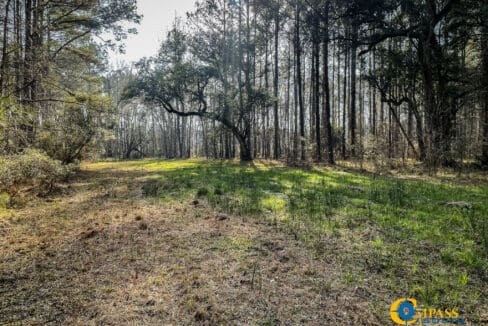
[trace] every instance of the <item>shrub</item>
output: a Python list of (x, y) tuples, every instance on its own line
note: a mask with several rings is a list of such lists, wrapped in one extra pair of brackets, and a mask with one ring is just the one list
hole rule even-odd
[(151, 196), (155, 197), (156, 196), (161, 195), (161, 191), (163, 186), (163, 184), (160, 180), (152, 179), (145, 182), (142, 187), (142, 192), (144, 196)]
[(10, 196), (6, 192), (2, 192), (1, 194), (0, 192), (0, 209), (4, 209), (8, 207), (10, 203)]
[(214, 193), (214, 194), (219, 196), (224, 194), (224, 190), (223, 192), (222, 188), (219, 187), (215, 188)]
[(180, 191), (180, 187), (181, 185), (178, 180), (171, 178), (169, 179), (152, 179), (148, 180), (143, 184), (142, 188), (142, 192), (144, 196), (151, 197), (158, 197), (167, 195), (171, 195)]
[(36, 150), (30, 149), (21, 154), (0, 157), (0, 193), (4, 192), (14, 197), (20, 191), (26, 188), (38, 194), (44, 194), (49, 193), (57, 182), (67, 179), (75, 169), (76, 165), (63, 165), (60, 161), (52, 159), (45, 154)]
[(197, 197), (201, 197), (206, 196), (210, 193), (209, 192), (208, 188), (204, 187), (200, 187), (197, 191)]

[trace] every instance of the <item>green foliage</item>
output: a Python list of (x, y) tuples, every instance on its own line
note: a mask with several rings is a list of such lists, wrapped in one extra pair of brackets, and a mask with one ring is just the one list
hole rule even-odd
[(13, 196), (17, 195), (24, 188), (31, 187), (34, 192), (38, 194), (46, 194), (52, 190), (56, 182), (66, 179), (77, 166), (71, 165), (63, 165), (60, 161), (51, 159), (49, 156), (36, 150), (26, 150), (23, 154), (0, 157), (0, 192)]
[(50, 156), (65, 163), (71, 163), (82, 159), (84, 153), (90, 150), (90, 145), (95, 135), (103, 135), (105, 131), (98, 128), (96, 118), (99, 113), (108, 111), (113, 105), (109, 97), (84, 93), (77, 93), (72, 96), (65, 99), (66, 105), (60, 113), (56, 121), (47, 121), (44, 128), (38, 133), (36, 145), (43, 150)]
[(209, 191), (208, 188), (204, 187), (202, 187), (198, 189), (197, 192), (196, 196), (198, 197), (202, 197), (208, 195)]
[(143, 195), (148, 196), (165, 196), (173, 194), (180, 190), (180, 185), (174, 181), (171, 177), (170, 179), (164, 180), (155, 179), (151, 179), (147, 181), (143, 184), (142, 189)]
[[(114, 49), (128, 34), (136, 32), (125, 23), (138, 23), (141, 17), (137, 12), (137, 0), (78, 0), (61, 2), (58, 6), (34, 1), (29, 2), (23, 1), (18, 2), (14, 11), (13, 0), (10, 6), (3, 6), (2, 10), (8, 10), (5, 24), (9, 23), (9, 32), (5, 31), (3, 43), (8, 49), (3, 61), (0, 82), (1, 92), (0, 101), (0, 133), (4, 136), (0, 142), (0, 152), (7, 154), (19, 153), (28, 148), (39, 148), (53, 158), (68, 164), (82, 158), (97, 137), (101, 138), (103, 125), (100, 121), (106, 121), (113, 104), (109, 98), (103, 94), (103, 83), (102, 75), (108, 47)], [(29, 27), (33, 34), (27, 40), (20, 36), (24, 29), (27, 33)], [(107, 41), (95, 37), (102, 35)], [(18, 17), (21, 12), (24, 18)], [(19, 59), (13, 60), (14, 55)]]
[(9, 194), (5, 192), (1, 192), (3, 193), (0, 193), (0, 209), (3, 209), (8, 208), (11, 199)]

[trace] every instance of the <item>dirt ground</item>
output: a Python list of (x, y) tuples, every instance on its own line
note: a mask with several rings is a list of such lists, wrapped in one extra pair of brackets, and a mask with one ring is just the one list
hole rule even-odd
[(49, 198), (39, 198), (26, 202), (22, 208), (10, 211), (0, 221), (0, 325), (192, 325), (382, 325), (387, 315), (387, 306), (383, 316), (375, 316), (371, 311), (369, 289), (344, 284), (342, 268), (330, 262), (318, 260), (297, 240), (271, 223), (262, 220), (225, 215), (213, 210), (202, 200), (167, 204), (152, 203), (141, 196), (141, 184), (151, 173), (146, 171), (90, 170), (85, 167), (81, 174), (58, 194)]

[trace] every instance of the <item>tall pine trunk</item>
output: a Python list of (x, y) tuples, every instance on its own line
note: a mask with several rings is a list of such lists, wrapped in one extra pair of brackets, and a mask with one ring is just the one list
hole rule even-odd
[(356, 77), (357, 55), (357, 50), (358, 28), (358, 23), (353, 21), (352, 26), (352, 33), (351, 56), (351, 70), (350, 72), (351, 76), (350, 95), (351, 93), (350, 102), (351, 100), (350, 107), (350, 132), (351, 140), (350, 138), (351, 146), (351, 153), (354, 158), (356, 154)]
[(298, 3), (296, 7), (295, 28), (296, 29), (295, 34), (296, 70), (297, 78), (298, 98), (299, 114), (300, 149), (301, 151), (300, 159), (303, 161), (305, 160), (305, 119), (304, 115), (303, 92), (302, 80), (301, 63), (301, 51), (300, 28), (300, 6)]
[(319, 61), (320, 57), (320, 44), (319, 25), (320, 21), (317, 15), (314, 15), (313, 24), (313, 49), (312, 54), (313, 68), (313, 76), (312, 80), (313, 86), (313, 102), (313, 109), (315, 116), (315, 125), (316, 151), (316, 158), (318, 162), (322, 161), (322, 151), (321, 138), (320, 123), (321, 119), (320, 114), (320, 99), (319, 95), (320, 71), (320, 65)]
[(278, 86), (279, 78), (279, 58), (278, 54), (279, 48), (279, 33), (280, 27), (279, 6), (278, 2), (277, 11), (275, 14), (274, 44), (274, 106), (274, 159), (279, 159), (281, 153), (280, 148), (280, 139), (279, 120), (278, 107), (279, 103), (278, 98), (278, 94), (279, 84)]
[(482, 51), (482, 105), (484, 117), (483, 120), (483, 127), (482, 162), (484, 165), (488, 165), (488, 27), (486, 27), (486, 24), (488, 24), (488, 16), (485, 20), (485, 28), (483, 28), (481, 41)]
[(3, 27), (2, 50), (2, 55), (0, 65), (0, 95), (4, 95), (5, 94), (4, 87), (4, 81), (6, 80), (5, 76), (6, 74), (6, 70), (8, 62), (8, 54), (7, 50), (8, 42), (8, 23), (9, 11), (11, 0), (8, 0), (5, 5), (5, 15), (3, 21)]
[(323, 50), (323, 81), (322, 88), (323, 86), (324, 104), (324, 126), (326, 135), (327, 145), (327, 160), (329, 164), (334, 164), (334, 153), (333, 148), (334, 146), (332, 137), (331, 114), (331, 103), (329, 81), (329, 64), (328, 60), (329, 54), (329, 6), (330, 4), (328, 0), (325, 5), (324, 16), (324, 21), (323, 44), (322, 42)]
[(348, 49), (347, 46), (345, 50), (344, 61), (344, 65), (343, 88), (343, 101), (342, 122), (341, 145), (342, 159), (346, 159), (346, 126), (347, 104), (347, 82), (348, 60)]

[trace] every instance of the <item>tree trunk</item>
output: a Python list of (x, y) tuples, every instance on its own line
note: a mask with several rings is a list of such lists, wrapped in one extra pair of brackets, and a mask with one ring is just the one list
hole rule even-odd
[(295, 36), (296, 58), (296, 70), (297, 78), (298, 98), (299, 110), (300, 138), (301, 160), (304, 161), (305, 159), (305, 119), (304, 115), (303, 94), (301, 64), (301, 52), (300, 29), (300, 8), (298, 3), (296, 8), (295, 27)]
[(23, 95), (22, 98), (24, 106), (24, 110), (27, 110), (27, 115), (30, 118), (24, 122), (22, 128), (25, 132), (25, 143), (22, 144), (23, 147), (29, 147), (34, 141), (34, 119), (32, 118), (33, 94), (34, 90), (33, 79), (34, 67), (33, 46), (32, 23), (32, 15), (33, 13), (32, 0), (25, 0), (25, 12), (24, 33), (25, 37), (24, 56), (24, 63), (23, 80), (22, 91)]
[(286, 130), (285, 139), (285, 144), (282, 146), (285, 150), (285, 157), (289, 158), (290, 154), (291, 144), (291, 137), (290, 114), (291, 116), (290, 107), (290, 102), (291, 80), (291, 58), (292, 46), (290, 40), (288, 40), (287, 67), (286, 87), (285, 98), (285, 125), (284, 129)]
[(12, 0), (8, 0), (5, 5), (5, 15), (3, 21), (3, 28), (2, 51), (2, 56), (0, 66), (0, 95), (4, 95), (5, 94), (4, 89), (4, 81), (7, 79), (5, 78), (8, 59), (8, 54), (7, 50), (8, 42), (8, 25), (9, 9), (11, 1)]
[(347, 46), (345, 50), (344, 62), (344, 66), (343, 87), (343, 101), (342, 122), (341, 144), (342, 159), (346, 159), (346, 124), (347, 102), (347, 87), (348, 55), (348, 51)]
[(24, 82), (23, 86), (24, 96), (24, 100), (31, 100), (31, 91), (32, 87), (31, 85), (32, 79), (31, 75), (32, 71), (32, 25), (32, 0), (25, 0), (25, 22), (24, 31), (25, 35), (24, 74)]
[(293, 89), (294, 95), (293, 97), (294, 101), (293, 106), (294, 104), (293, 127), (293, 159), (295, 162), (298, 158), (298, 139), (299, 141), (298, 132), (298, 115), (299, 117), (298, 110), (299, 105), (298, 102), (298, 93), (297, 70), (296, 60), (297, 56), (296, 51), (297, 49), (296, 44), (296, 40), (294, 40), (294, 53), (293, 76)]
[(451, 160), (449, 150), (450, 152), (452, 126), (456, 113), (456, 108), (453, 103), (449, 103), (447, 80), (445, 73), (439, 74), (440, 69), (434, 65), (439, 65), (445, 62), (445, 60), (436, 36), (436, 29), (435, 18), (437, 14), (434, 9), (435, 5), (433, 0), (426, 1), (426, 10), (430, 17), (429, 23), (424, 29), (418, 48), (418, 53), (423, 79), (424, 108), (426, 116), (426, 125), (428, 133), (427, 152), (426, 164), (430, 167), (435, 167), (449, 164)]
[[(263, 116), (263, 131), (262, 144), (263, 154), (264, 158), (269, 159), (270, 157), (270, 140), (268, 135), (269, 127), (269, 108), (267, 104), (263, 111), (262, 118)], [(268, 47), (269, 49), (268, 32), (266, 29), (265, 36), (265, 55), (264, 70), (264, 74), (265, 92), (268, 92), (269, 88), (269, 62), (268, 58), (269, 54)]]
[(313, 62), (313, 76), (312, 80), (313, 84), (313, 110), (315, 113), (315, 125), (316, 151), (316, 158), (318, 162), (322, 161), (321, 131), (320, 130), (320, 100), (319, 93), (320, 71), (319, 66), (320, 50), (319, 21), (318, 17), (314, 17), (313, 44), (312, 58)]
[(240, 161), (243, 162), (249, 162), (253, 161), (252, 151), (250, 147), (248, 146), (248, 142), (246, 138), (242, 137), (237, 137), (238, 143), (239, 141), (240, 157)]
[(334, 152), (333, 150), (334, 146), (332, 137), (331, 114), (331, 103), (329, 81), (329, 64), (328, 60), (329, 54), (329, 6), (330, 4), (329, 1), (325, 4), (324, 17), (324, 36), (322, 45), (323, 47), (323, 80), (324, 108), (324, 124), (327, 142), (327, 160), (329, 164), (334, 164)]
[(355, 157), (356, 151), (356, 89), (356, 72), (357, 54), (357, 50), (358, 26), (357, 22), (352, 22), (352, 33), (351, 56), (351, 81), (350, 90), (351, 94), (350, 115), (350, 119), (351, 153), (353, 157)]
[(278, 2), (277, 11), (275, 14), (274, 47), (274, 159), (279, 159), (280, 155), (280, 132), (279, 128), (278, 101), (279, 63), (279, 58), (278, 54), (279, 48), (279, 31), (280, 27), (279, 6)]
[[(483, 122), (482, 153), (482, 165), (488, 165), (488, 27), (484, 26), (482, 33), (482, 40), (481, 42), (482, 50), (482, 105), (484, 118)], [(485, 24), (488, 24), (488, 19), (486, 19)]]

